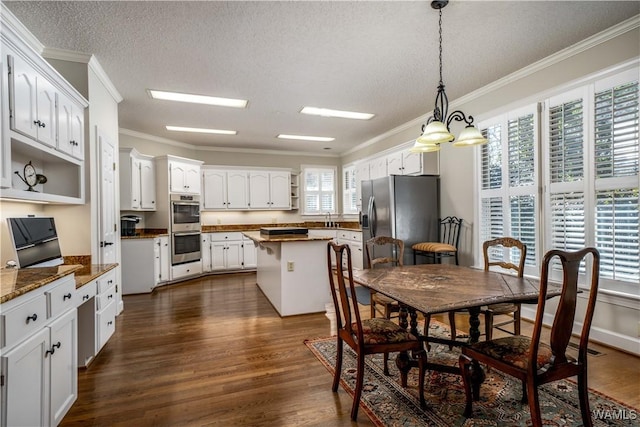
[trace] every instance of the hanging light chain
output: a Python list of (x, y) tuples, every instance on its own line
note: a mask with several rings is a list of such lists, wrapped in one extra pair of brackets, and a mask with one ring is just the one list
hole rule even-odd
[(439, 71), (440, 79), (439, 84), (443, 86), (443, 69), (442, 62), (443, 64), (442, 57), (442, 8), (440, 8), (439, 11)]

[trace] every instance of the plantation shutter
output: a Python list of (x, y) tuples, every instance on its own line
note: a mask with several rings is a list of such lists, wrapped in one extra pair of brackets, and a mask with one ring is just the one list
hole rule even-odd
[(604, 82), (597, 86), (594, 95), (595, 179), (595, 243), (601, 254), (601, 277), (617, 280), (630, 281), (637, 283), (640, 279), (640, 253), (638, 240), (639, 224), (638, 208), (639, 204), (638, 189), (639, 160), (638, 151), (639, 107), (638, 80)]
[(336, 213), (335, 200), (335, 169), (309, 168), (303, 168), (304, 184), (304, 214), (317, 214)]

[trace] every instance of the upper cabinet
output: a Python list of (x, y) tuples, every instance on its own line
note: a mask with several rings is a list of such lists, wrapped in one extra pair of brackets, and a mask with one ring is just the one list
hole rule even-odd
[[(88, 102), (48, 63), (19, 37), (11, 25), (3, 25), (0, 29), (0, 64), (3, 72), (0, 80), (1, 150), (0, 197), (14, 200), (77, 204), (84, 204), (85, 164), (84, 160), (86, 136), (85, 121), (85, 112)], [(23, 169), (29, 162), (36, 169), (37, 179), (24, 182)]]
[(120, 210), (145, 210), (152, 211), (156, 210), (156, 201), (155, 168), (152, 156), (141, 154), (132, 148), (120, 148)]
[(202, 162), (198, 161), (191, 161), (187, 159), (170, 159), (168, 163), (169, 171), (169, 189), (171, 193), (200, 194), (201, 190), (200, 171)]
[(386, 156), (387, 164), (387, 169), (388, 175), (417, 175), (422, 174), (422, 153), (414, 153), (409, 150), (403, 150), (388, 155)]
[(286, 210), (291, 210), (292, 192), (298, 191), (292, 189), (290, 171), (254, 169), (237, 167), (227, 167), (205, 166), (202, 173), (203, 191), (203, 201), (202, 206), (203, 210), (267, 210), (271, 209)]

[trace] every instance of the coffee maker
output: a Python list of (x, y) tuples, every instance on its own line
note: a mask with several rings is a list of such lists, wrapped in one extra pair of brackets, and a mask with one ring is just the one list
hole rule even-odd
[(136, 236), (136, 226), (140, 221), (141, 217), (134, 215), (122, 215), (121, 218), (121, 236)]

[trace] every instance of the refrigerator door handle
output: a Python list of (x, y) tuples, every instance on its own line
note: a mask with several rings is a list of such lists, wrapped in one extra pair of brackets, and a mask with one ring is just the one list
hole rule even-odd
[(370, 207), (371, 235), (372, 237), (376, 237), (377, 221), (377, 216), (375, 202), (375, 198), (372, 196), (370, 199)]

